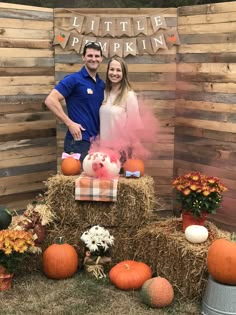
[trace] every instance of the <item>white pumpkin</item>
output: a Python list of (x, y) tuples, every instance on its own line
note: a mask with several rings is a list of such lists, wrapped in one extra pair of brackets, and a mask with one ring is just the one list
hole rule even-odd
[(189, 225), (185, 230), (185, 236), (188, 241), (192, 243), (202, 243), (206, 241), (208, 237), (208, 231), (206, 227), (199, 225)]
[(116, 154), (107, 153), (99, 152), (92, 152), (94, 153), (90, 153), (84, 158), (83, 163), (83, 169), (86, 175), (91, 177), (100, 178), (113, 178), (117, 176), (119, 174), (121, 166), (119, 159)]

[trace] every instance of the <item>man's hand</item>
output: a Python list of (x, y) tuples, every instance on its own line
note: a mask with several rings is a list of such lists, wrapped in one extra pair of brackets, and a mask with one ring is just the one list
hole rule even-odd
[(80, 125), (80, 124), (73, 122), (72, 121), (68, 127), (69, 130), (75, 141), (83, 140), (82, 139), (82, 135), (81, 130), (83, 131), (87, 130)]

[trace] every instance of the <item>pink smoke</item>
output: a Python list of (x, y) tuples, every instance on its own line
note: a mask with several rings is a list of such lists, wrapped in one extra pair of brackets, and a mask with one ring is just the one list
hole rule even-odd
[[(120, 151), (124, 151), (126, 155), (133, 158), (146, 159), (151, 157), (152, 153), (147, 147), (147, 143), (151, 148), (150, 143), (156, 143), (159, 129), (159, 123), (154, 113), (154, 108), (152, 100), (147, 100), (139, 98), (139, 103), (140, 117), (129, 117), (125, 129), (122, 125), (122, 122), (116, 124), (115, 129), (111, 134), (116, 134), (115, 139), (114, 137), (109, 141), (101, 142), (98, 136), (92, 144), (89, 153), (98, 152), (103, 152), (109, 154), (115, 155), (115, 160)], [(129, 156), (130, 152), (128, 148), (132, 147), (132, 156)]]

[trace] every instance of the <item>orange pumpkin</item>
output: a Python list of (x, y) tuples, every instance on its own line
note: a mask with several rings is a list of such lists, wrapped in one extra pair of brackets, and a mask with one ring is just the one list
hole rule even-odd
[(57, 279), (64, 279), (72, 276), (77, 270), (78, 266), (78, 262), (79, 262), (77, 253), (73, 246), (69, 244), (65, 243), (58, 244), (52, 244), (44, 251), (43, 256), (43, 270), (45, 274), (48, 278)]
[(80, 160), (78, 160), (72, 157), (68, 157), (64, 159), (63, 158), (61, 165), (61, 170), (63, 175), (70, 176), (76, 175), (80, 173), (81, 169), (81, 164)]
[(208, 250), (207, 263), (208, 270), (209, 272), (215, 280), (224, 284), (232, 285), (236, 285), (236, 243), (232, 241), (225, 239), (216, 239), (210, 246)]
[(122, 290), (133, 290), (140, 289), (146, 280), (151, 278), (152, 274), (150, 267), (144, 263), (131, 260), (127, 260), (121, 262), (117, 264), (110, 270), (109, 275), (110, 281), (118, 288)]
[(142, 160), (138, 159), (129, 159), (124, 163), (123, 168), (126, 175), (126, 172), (130, 172), (132, 173), (136, 172), (140, 172), (140, 177), (144, 175), (144, 164)]
[(174, 291), (172, 286), (168, 280), (164, 278), (160, 277), (156, 277), (146, 281), (143, 285), (141, 291), (141, 297), (143, 302), (148, 305), (152, 307), (163, 307), (167, 306), (171, 304), (174, 298)]

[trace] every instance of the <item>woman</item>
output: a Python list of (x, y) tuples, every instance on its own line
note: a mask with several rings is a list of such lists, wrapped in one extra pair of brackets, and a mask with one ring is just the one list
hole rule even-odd
[(142, 124), (139, 111), (138, 99), (130, 84), (128, 77), (128, 71), (127, 66), (122, 58), (118, 57), (112, 57), (108, 63), (106, 78), (105, 98), (100, 110), (100, 142), (101, 146), (105, 146), (113, 148), (115, 150), (117, 149), (122, 150), (121, 162), (123, 163), (126, 159), (131, 157), (131, 151), (130, 149), (136, 140), (135, 137), (135, 131), (142, 128)]

